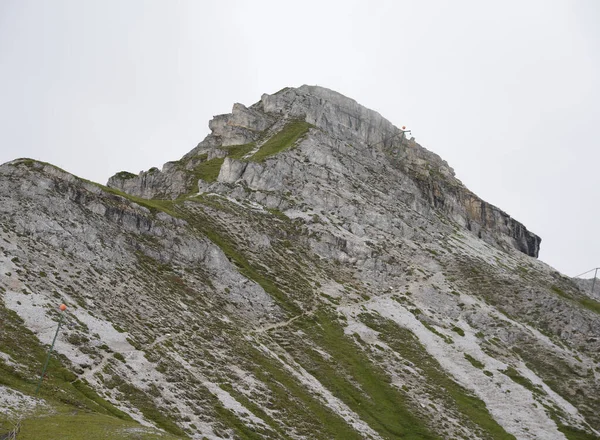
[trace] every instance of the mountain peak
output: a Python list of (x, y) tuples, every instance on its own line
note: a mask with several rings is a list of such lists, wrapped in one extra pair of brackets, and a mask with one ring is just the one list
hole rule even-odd
[[(264, 200), (257, 193), (269, 192), (269, 208), (288, 210), (295, 204), (310, 204), (324, 197), (334, 197), (343, 200), (337, 210), (350, 199), (364, 197), (365, 193), (376, 192), (372, 209), (393, 203), (384, 195), (395, 194), (395, 202), (410, 208), (429, 218), (437, 213), (499, 248), (513, 248), (537, 258), (541, 239), (500, 209), (482, 200), (470, 191), (455, 177), (454, 170), (436, 154), (424, 148), (378, 113), (337, 92), (318, 86), (303, 85), (297, 88), (287, 88), (271, 95), (265, 93), (258, 102), (248, 107), (236, 102), (231, 113), (215, 116), (209, 123), (211, 133), (200, 144), (181, 159), (136, 175), (123, 172), (112, 177), (107, 185), (139, 197), (175, 199), (187, 194), (203, 193), (240, 194), (238, 187), (252, 190), (251, 199)], [(347, 187), (353, 185), (358, 193), (344, 195)], [(327, 188), (327, 194), (319, 193), (311, 188)], [(351, 223), (361, 219), (347, 218)]]

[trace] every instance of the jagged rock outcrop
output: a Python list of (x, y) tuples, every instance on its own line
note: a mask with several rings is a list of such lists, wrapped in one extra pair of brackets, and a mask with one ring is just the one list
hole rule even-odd
[[(541, 239), (507, 214), (482, 200), (462, 185), (446, 162), (412, 140), (405, 139), (398, 128), (377, 113), (340, 94), (321, 87), (303, 86), (296, 89), (286, 89), (273, 95), (263, 95), (260, 101), (249, 108), (235, 103), (231, 114), (217, 116), (210, 122), (211, 134), (181, 160), (190, 171), (189, 161), (205, 156), (206, 160), (227, 155), (221, 148), (256, 143), (258, 148), (272, 135), (283, 129), (289, 120), (301, 120), (315, 126), (298, 145), (299, 155), (280, 156), (261, 165), (238, 159), (226, 159), (218, 182), (231, 183), (242, 182), (253, 190), (287, 192), (311, 201), (328, 196), (320, 192), (321, 188), (331, 186), (328, 179), (335, 179), (338, 185), (340, 176), (348, 180), (368, 181), (376, 191), (394, 191), (396, 196), (429, 217), (434, 212), (442, 213), (487, 241), (502, 246), (512, 246), (528, 255), (537, 257)], [(122, 179), (117, 176), (110, 179), (108, 185), (141, 197), (158, 198), (166, 196), (174, 198), (188, 192), (191, 178), (186, 181), (180, 167), (167, 163), (161, 172), (155, 169), (128, 179)], [(389, 174), (389, 167), (393, 167), (395, 182), (375, 176)], [(315, 176), (315, 165), (335, 172)], [(350, 200), (340, 201), (340, 205), (346, 205)], [(349, 222), (357, 222), (357, 218), (348, 218)], [(208, 187), (201, 181), (201, 190)]]
[[(0, 402), (11, 407), (0, 413), (0, 431), (17, 416), (29, 432), (42, 432), (45, 438), (62, 438), (64, 426), (80, 426), (85, 438), (282, 439), (584, 439), (600, 437), (600, 305), (573, 281), (535, 258), (540, 239), (506, 214), (470, 193), (441, 158), (400, 135), (398, 129), (376, 113), (328, 89), (305, 86), (264, 96), (251, 107), (235, 104), (232, 114), (214, 117), (210, 135), (182, 159), (136, 176), (123, 171), (112, 178), (108, 187), (85, 181), (53, 166), (24, 158), (0, 166)], [(68, 305), (53, 359), (38, 396), (33, 397), (45, 351), (54, 337), (61, 301)]]

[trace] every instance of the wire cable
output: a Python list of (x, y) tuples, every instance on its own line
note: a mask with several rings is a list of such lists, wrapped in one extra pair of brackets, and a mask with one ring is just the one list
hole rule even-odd
[(592, 269), (578, 275), (571, 278), (577, 278), (581, 276), (591, 272), (595, 270), (599, 270), (600, 268), (592, 268)]

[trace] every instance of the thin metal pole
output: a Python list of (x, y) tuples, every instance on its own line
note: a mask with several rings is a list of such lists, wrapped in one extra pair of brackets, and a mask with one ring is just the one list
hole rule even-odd
[(58, 335), (63, 319), (64, 315), (64, 311), (61, 311), (60, 317), (57, 329), (53, 339), (51, 347), (49, 351), (41, 374), (38, 383), (35, 393), (36, 397), (40, 389), (44, 375), (48, 366), (51, 355)]
[(596, 281), (597, 273), (598, 273), (598, 269), (600, 269), (600, 268), (596, 268), (595, 271), (594, 280), (593, 280), (591, 293), (593, 294), (594, 293), (594, 289)]

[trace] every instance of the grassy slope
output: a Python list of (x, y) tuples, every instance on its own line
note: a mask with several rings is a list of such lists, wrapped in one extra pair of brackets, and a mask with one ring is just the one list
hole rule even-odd
[(507, 433), (492, 417), (488, 411), (484, 402), (479, 399), (452, 380), (442, 369), (437, 361), (431, 356), (427, 352), (414, 335), (408, 330), (400, 327), (391, 321), (379, 317), (375, 315), (362, 315), (363, 322), (370, 327), (379, 332), (383, 341), (404, 358), (409, 360), (420, 368), (426, 375), (429, 384), (444, 394), (447, 403), (464, 415), (466, 419), (477, 425), (484, 434), (486, 438), (508, 440), (514, 440), (514, 436)]
[(308, 335), (313, 342), (332, 356), (330, 361), (326, 360), (317, 352), (307, 347), (297, 347), (302, 351), (294, 353), (306, 369), (312, 374), (328, 389), (345, 403), (384, 438), (423, 439), (435, 439), (440, 438), (429, 431), (424, 422), (416, 416), (410, 408), (402, 392), (392, 386), (386, 373), (371, 362), (354, 341), (344, 334), (344, 330), (336, 321), (334, 317), (324, 312), (320, 312), (310, 319), (297, 321), (297, 326)]
[[(289, 347), (296, 359), (328, 389), (343, 401), (384, 438), (431, 439), (439, 437), (430, 432), (423, 421), (414, 416), (401, 392), (392, 387), (385, 373), (370, 362), (355, 343), (343, 334), (342, 328), (326, 315), (319, 315), (313, 320), (298, 320), (296, 325), (311, 337), (314, 343), (333, 356), (334, 364), (325, 363), (321, 356), (301, 345)], [(254, 373), (268, 384), (270, 376), (277, 378), (277, 384), (270, 387), (274, 394), (281, 397), (280, 408), (294, 408), (299, 424), (310, 420), (318, 422), (306, 433), (318, 438), (327, 438), (335, 432), (337, 438), (352, 438), (356, 434), (345, 423), (307, 393), (299, 384), (269, 358), (256, 352), (247, 354), (259, 367)], [(295, 315), (300, 311), (272, 280), (272, 275), (263, 274), (261, 270), (250, 265), (242, 250), (236, 248), (236, 240), (228, 237), (226, 231), (220, 229), (207, 217), (203, 219), (174, 203), (168, 207), (168, 211), (187, 220), (222, 249), (228, 257), (234, 261), (244, 275), (255, 281), (274, 297), (284, 309)], [(514, 439), (495, 422), (481, 401), (468, 393), (445, 375), (433, 359), (413, 359), (429, 363), (429, 375), (450, 392), (451, 399), (463, 414), (491, 438), (498, 439)], [(423, 350), (416, 341), (408, 355), (422, 357)], [(387, 329), (389, 334), (409, 331), (399, 328)], [(157, 202), (147, 202), (149, 207), (155, 207)], [(299, 407), (295, 402), (296, 398), (304, 403)], [(407, 350), (403, 349), (402, 354), (406, 356)], [(294, 399), (284, 398), (290, 394)]]
[[(99, 438), (125, 439), (132, 438), (130, 429), (138, 430), (139, 439), (155, 439), (159, 433), (155, 429), (144, 428), (124, 413), (102, 398), (90, 387), (78, 380), (74, 374), (65, 368), (57, 357), (53, 356), (50, 361), (47, 373), (39, 394), (50, 406), (45, 409), (25, 416), (22, 422), (22, 429), (19, 438), (24, 440), (46, 438), (50, 439), (57, 438), (68, 440), (85, 440)], [(24, 326), (21, 319), (12, 311), (0, 304), (0, 344), (2, 351), (10, 355), (13, 361), (23, 367), (18, 370), (0, 361), (0, 384), (32, 396), (36, 388), (38, 376), (46, 356), (46, 348), (41, 345), (35, 335)], [(11, 421), (0, 415), (0, 428), (8, 429)], [(178, 438), (166, 434), (163, 439)], [(81, 426), (86, 426), (85, 432), (81, 431)]]
[(167, 440), (181, 438), (160, 432), (154, 429), (143, 427), (135, 422), (122, 420), (102, 414), (78, 410), (68, 406), (53, 406), (53, 413), (39, 413), (24, 420), (18, 438), (20, 440), (58, 439), (63, 440), (97, 440), (114, 439)]
[(312, 125), (304, 121), (299, 120), (290, 122), (279, 132), (262, 145), (258, 152), (255, 153), (250, 159), (254, 161), (261, 162), (267, 158), (285, 150), (291, 147), (303, 136), (308, 132)]
[[(339, 398), (347, 404), (375, 429), (387, 438), (435, 438), (427, 429), (422, 421), (415, 418), (405, 406), (401, 393), (390, 386), (385, 375), (360, 354), (360, 349), (341, 333), (341, 328), (326, 316), (320, 315), (312, 321), (298, 321), (297, 325), (310, 336), (311, 340), (333, 355), (337, 365), (333, 366), (323, 362), (321, 358), (308, 351), (306, 359), (298, 356), (308, 370)], [(331, 412), (312, 396), (274, 361), (249, 348), (246, 354), (255, 373), (276, 395), (277, 407), (289, 411), (288, 417), (295, 417), (300, 430), (304, 429), (315, 438), (353, 438), (353, 434), (341, 419)], [(393, 324), (382, 322), (369, 322), (374, 328), (383, 329), (387, 343), (404, 356), (424, 366), (433, 383), (447, 390), (449, 398), (467, 418), (477, 425), (491, 438), (513, 439), (493, 420), (482, 402), (467, 393), (442, 373), (435, 361), (423, 356), (424, 350), (400, 327), (386, 328)], [(290, 313), (298, 312), (297, 307), (287, 296), (270, 274), (250, 264), (242, 249), (236, 248), (236, 240), (228, 237), (226, 232), (215, 228), (206, 222), (196, 222), (193, 226), (219, 246), (236, 264), (242, 273), (262, 285)], [(174, 216), (189, 219), (196, 218), (176, 203), (162, 200), (144, 200), (105, 188), (109, 192), (122, 196), (149, 208), (153, 212), (162, 211)], [(255, 434), (246, 430), (229, 410), (221, 409), (223, 418), (228, 420), (241, 438), (256, 438)], [(83, 396), (78, 396), (91, 412), (102, 417), (108, 417), (109, 409)], [(248, 407), (257, 415), (264, 417), (260, 410), (249, 402)], [(15, 380), (14, 374), (2, 375), (0, 369), (0, 379)], [(570, 430), (568, 438), (579, 438), (577, 433)], [(266, 417), (264, 418), (278, 430), (278, 424)], [(123, 422), (123, 426), (128, 427), (132, 422)], [(110, 419), (118, 425), (122, 421)]]
[[(506, 315), (530, 325), (553, 340), (559, 346), (564, 345), (564, 341), (561, 337), (561, 326), (552, 321), (571, 315), (571, 310), (575, 310), (584, 315), (599, 313), (600, 307), (599, 303), (582, 295), (568, 279), (555, 276), (552, 282), (545, 276), (540, 276), (530, 267), (517, 266), (511, 275), (500, 276), (494, 266), (479, 260), (469, 259), (465, 261), (458, 261), (460, 283), (464, 284)], [(584, 387), (577, 379), (592, 373), (576, 363), (569, 362), (556, 352), (548, 349), (541, 344), (531, 345), (525, 341), (523, 344), (515, 344), (511, 349), (521, 357), (528, 367), (555, 391), (576, 406), (589, 423), (597, 428), (600, 421), (599, 413), (596, 409), (600, 404), (600, 398), (594, 383), (590, 380)], [(528, 289), (537, 292), (538, 301), (528, 301), (516, 293)], [(575, 430), (564, 429), (564, 433), (567, 438), (577, 439), (580, 434)], [(588, 350), (586, 354), (597, 361), (600, 360), (598, 353)], [(541, 298), (555, 309), (553, 314), (546, 313), (547, 305), (541, 302)], [(548, 413), (560, 425), (557, 414), (553, 411)], [(521, 315), (514, 309), (519, 307), (528, 312)], [(577, 350), (585, 350), (585, 345), (580, 345)]]
[[(304, 365), (325, 387), (331, 391), (385, 438), (433, 439), (438, 437), (430, 432), (423, 421), (414, 416), (401, 393), (392, 386), (385, 373), (371, 363), (351, 339), (345, 336), (342, 327), (326, 314), (319, 314), (315, 320), (297, 320), (297, 326), (310, 336), (312, 341), (333, 356), (335, 366), (320, 362), (318, 366)], [(307, 391), (270, 359), (255, 351), (247, 354), (259, 367), (254, 373), (269, 383), (269, 376), (277, 378), (278, 386), (271, 389), (278, 395), (288, 394), (304, 403), (302, 407), (294, 409), (295, 413), (305, 415), (300, 423), (305, 424), (307, 420), (317, 421), (325, 433), (330, 432), (324, 438), (352, 439), (357, 435), (345, 422), (309, 395)], [(216, 232), (208, 217), (203, 219), (195, 215), (187, 219), (200, 229), (234, 261), (242, 273), (257, 282), (279, 302), (280, 306), (295, 315), (300, 312), (280, 286), (273, 281), (292, 277), (301, 278), (311, 275), (301, 273), (297, 268), (287, 267), (270, 276), (260, 269), (249, 264), (241, 249), (234, 248), (236, 241), (229, 238), (225, 231)], [(289, 349), (302, 364), (300, 353), (312, 353), (301, 344), (293, 344)], [(280, 408), (288, 408), (293, 403), (286, 399), (281, 401)], [(319, 362), (319, 355), (310, 358), (312, 362)], [(299, 288), (299, 279), (294, 287)]]

